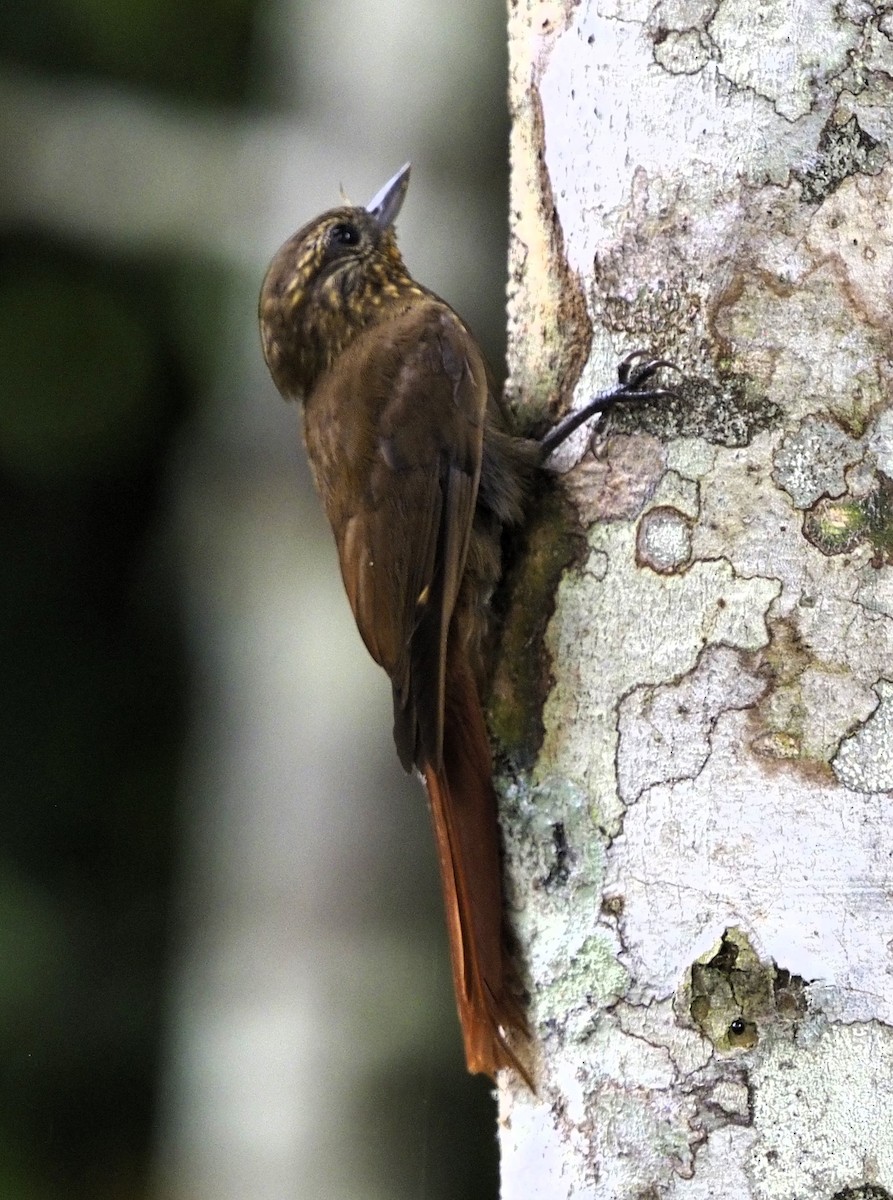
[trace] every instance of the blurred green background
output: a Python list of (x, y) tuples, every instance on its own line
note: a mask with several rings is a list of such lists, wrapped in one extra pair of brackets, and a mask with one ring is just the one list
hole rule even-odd
[(399, 232), (409, 268), (463, 312), (502, 369), (507, 190), (505, 16), (501, 0), (448, 5), (432, 0), (15, 0), (0, 7), (0, 568), (3, 707), (0, 723), (0, 1196), (5, 1200), (246, 1200), (494, 1197), (497, 1193), (494, 1112), (487, 1082), (466, 1076), (452, 998), (434, 855), (421, 788), (401, 774), (391, 746), (388, 684), (366, 657), (341, 592), (333, 546), (315, 500), (297, 436), (298, 413), (276, 397), (259, 358), (255, 301), (267, 260), (297, 226), (347, 193), (361, 203), (408, 158), (414, 175)]

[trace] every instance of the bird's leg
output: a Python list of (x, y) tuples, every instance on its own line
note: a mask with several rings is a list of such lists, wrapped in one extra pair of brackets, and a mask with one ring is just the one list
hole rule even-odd
[(570, 413), (549, 430), (539, 442), (543, 462), (556, 449), (578, 428), (592, 417), (613, 407), (618, 403), (668, 397), (676, 394), (672, 389), (660, 388), (647, 388), (643, 386), (663, 367), (679, 370), (674, 363), (664, 359), (649, 358), (647, 351), (637, 350), (626, 356), (618, 366), (618, 382), (615, 387), (596, 396), (580, 410)]

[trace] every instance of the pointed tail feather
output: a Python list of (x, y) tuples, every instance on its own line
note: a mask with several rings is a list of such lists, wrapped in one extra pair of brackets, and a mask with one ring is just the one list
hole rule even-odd
[(469, 1071), (493, 1076), (502, 1067), (514, 1068), (533, 1091), (531, 1076), (509, 1043), (509, 1035), (527, 1037), (527, 1025), (517, 999), (510, 990), (503, 931), (503, 895), (496, 803), (488, 738), (475, 683), (468, 669), (452, 672), (446, 686), (442, 767), (424, 766), (433, 820), (442, 881), (456, 997)]

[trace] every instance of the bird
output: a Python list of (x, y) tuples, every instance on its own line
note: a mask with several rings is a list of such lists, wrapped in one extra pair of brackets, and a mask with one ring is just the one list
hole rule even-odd
[(502, 532), (523, 523), (536, 476), (556, 448), (581, 424), (619, 402), (672, 394), (647, 384), (667, 361), (636, 350), (620, 363), (617, 385), (558, 422), (540, 439), (515, 432), (473, 332), (447, 302), (411, 277), (398, 247), (394, 227), (409, 186), (408, 162), (363, 207), (345, 203), (309, 221), (280, 247), (266, 272), (258, 302), (262, 352), (278, 392), (303, 406), (303, 436), (314, 480), (334, 535), (344, 587), (363, 642), (392, 682), (395, 748), (406, 771), (418, 770), (427, 788), (439, 863), (457, 1007), (468, 1071), (492, 1077), (507, 1067), (534, 1089), (528, 1054), (529, 1030), (505, 938), (500, 834), (484, 705), (492, 596), (502, 574)]

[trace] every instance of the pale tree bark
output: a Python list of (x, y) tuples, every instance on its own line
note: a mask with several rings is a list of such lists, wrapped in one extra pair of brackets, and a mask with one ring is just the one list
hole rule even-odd
[[(510, 897), (533, 1021), (537, 1095), (505, 1080), (500, 1094), (504, 1200), (651, 1197), (883, 1197), (893, 1192), (893, 414), (891, 403), (893, 17), (888, 4), (848, 0), (583, 0), (578, 5), (511, 2), (512, 201), (511, 395), (519, 405), (576, 404), (609, 383), (618, 359), (632, 348), (657, 349), (684, 369), (678, 397), (619, 414), (558, 488), (583, 530), (576, 543), (548, 500), (531, 532), (512, 600), (492, 707), (495, 732), (507, 750), (502, 785)], [(554, 609), (541, 638), (530, 611), (545, 612), (554, 591)]]

